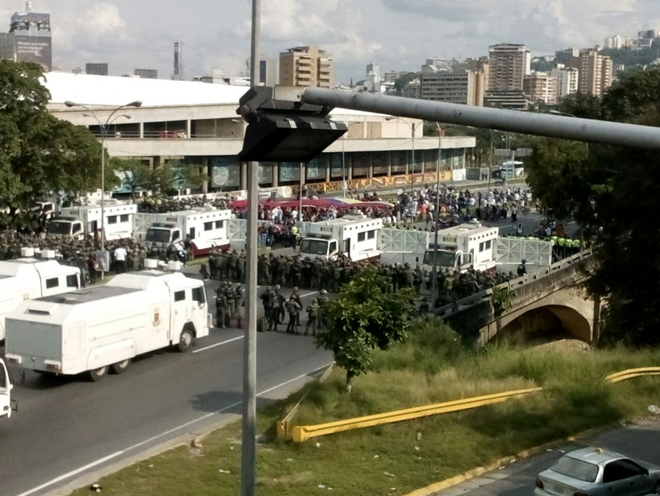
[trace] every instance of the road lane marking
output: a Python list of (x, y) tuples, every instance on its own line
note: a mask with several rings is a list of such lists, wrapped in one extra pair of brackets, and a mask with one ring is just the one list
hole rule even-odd
[(300, 294), (300, 298), (303, 298), (311, 296), (319, 292), (317, 291), (315, 291), (313, 292), (301, 295)]
[[(53, 485), (75, 476), (97, 466), (121, 456), (125, 454), (173, 433), (179, 430), (183, 429), (212, 417), (215, 415), (223, 413), (243, 404), (242, 400), (221, 409), (210, 413), (176, 427), (122, 450), (107, 456), (89, 464), (60, 476), (37, 487), (23, 493), (17, 496), (29, 496)], [(267, 394), (329, 367), (333, 363), (330, 363), (273, 387), (257, 394), (257, 397)], [(234, 341), (243, 337), (239, 337), (229, 341)]]
[(193, 351), (192, 353), (194, 354), (214, 348), (240, 340), (244, 339), (244, 336), (240, 336), (235, 338), (231, 339), (218, 343), (202, 348)]

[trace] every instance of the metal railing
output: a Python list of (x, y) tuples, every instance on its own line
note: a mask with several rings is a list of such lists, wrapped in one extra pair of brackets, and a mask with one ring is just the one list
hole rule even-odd
[[(520, 398), (543, 390), (542, 386), (475, 397), (395, 411), (310, 426), (295, 426), (292, 430), (292, 440), (297, 443), (303, 442), (309, 439), (346, 431), (416, 419), (428, 416), (469, 410), (505, 402), (513, 398)], [(604, 379), (605, 383), (613, 384), (638, 377), (649, 376), (660, 376), (660, 367), (647, 367), (643, 368), (630, 369), (608, 375)], [(295, 408), (299, 408), (299, 403)]]

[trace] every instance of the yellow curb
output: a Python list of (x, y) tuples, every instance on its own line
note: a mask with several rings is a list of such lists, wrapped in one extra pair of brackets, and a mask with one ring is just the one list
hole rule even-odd
[(599, 432), (610, 429), (619, 423), (601, 427), (592, 428), (565, 439), (550, 442), (522, 451), (518, 455), (505, 457), (497, 460), (487, 465), (470, 470), (464, 473), (417, 490), (409, 493), (405, 496), (430, 496), (435, 493), (452, 487), (504, 466), (508, 465), (513, 461), (522, 459), (526, 459), (539, 454), (547, 450), (564, 444), (567, 442), (573, 442), (581, 438), (587, 437)]

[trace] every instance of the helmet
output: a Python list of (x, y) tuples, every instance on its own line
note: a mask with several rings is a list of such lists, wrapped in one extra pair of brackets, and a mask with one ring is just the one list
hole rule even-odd
[(315, 298), (314, 297), (311, 301), (312, 304), (317, 304), (318, 302), (319, 301)]
[(522, 262), (522, 264), (526, 264), (526, 259), (523, 259)]
[(297, 288), (299, 287), (294, 287), (293, 290), (294, 294), (296, 291), (297, 293), (299, 289)]
[(328, 292), (324, 289), (322, 289), (320, 292), (321, 295), (324, 295)]
[(276, 291), (279, 291), (281, 289), (280, 285), (276, 285), (275, 288)]

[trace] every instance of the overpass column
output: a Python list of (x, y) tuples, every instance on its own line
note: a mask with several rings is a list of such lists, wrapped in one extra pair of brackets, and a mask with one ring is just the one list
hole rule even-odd
[(140, 139), (144, 139), (144, 122), (140, 122), (139, 125), (139, 137)]
[(202, 190), (203, 195), (204, 194), (208, 193), (209, 189), (209, 172), (208, 161), (209, 163), (208, 157), (202, 157), (202, 161), (201, 170), (202, 175), (205, 176), (205, 180), (203, 181), (201, 186)]
[(249, 163), (245, 162), (241, 162), (239, 163), (240, 175), (240, 182), (239, 189), (242, 190), (247, 190), (247, 170), (249, 166)]
[(189, 118), (186, 122), (186, 134), (188, 139), (192, 138), (192, 126), (191, 124), (192, 122)]
[(279, 186), (279, 162), (273, 162), (272, 165), (272, 176), (273, 180), (272, 185), (274, 188)]

